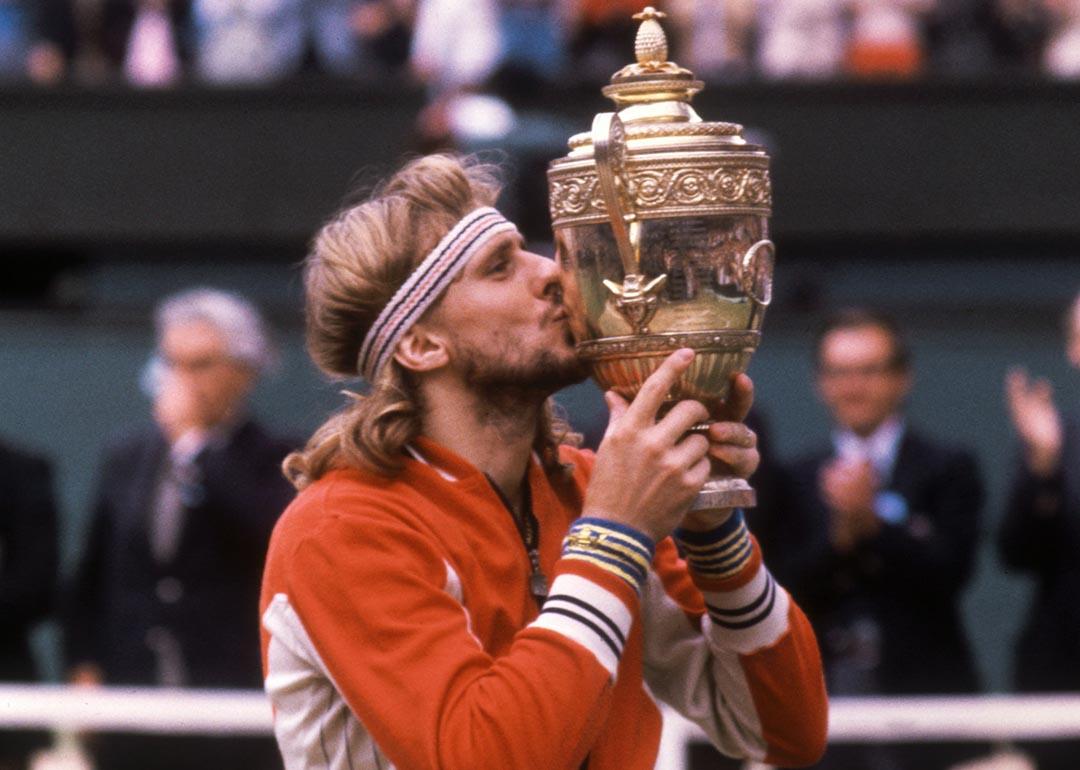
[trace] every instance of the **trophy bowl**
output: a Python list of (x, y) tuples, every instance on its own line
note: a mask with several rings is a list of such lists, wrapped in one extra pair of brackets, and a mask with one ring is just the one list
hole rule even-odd
[[(701, 401), (715, 418), (736, 372), (744, 372), (760, 340), (764, 312), (771, 300), (775, 249), (769, 238), (771, 191), (767, 153), (761, 148), (746, 142), (737, 124), (702, 121), (689, 102), (704, 86), (690, 72), (667, 60), (667, 42), (659, 22), (664, 15), (648, 7), (634, 18), (641, 21), (635, 45), (637, 62), (621, 69), (603, 90), (619, 110), (596, 114), (590, 131), (570, 138), (568, 154), (548, 164), (549, 200), (558, 259), (565, 275), (565, 294), (578, 351), (599, 385), (632, 400), (645, 380), (673, 350), (686, 347), (697, 352), (692, 365), (668, 395), (670, 404), (687, 398)], [(713, 475), (691, 507), (696, 510), (753, 506), (754, 491), (744, 480)]]

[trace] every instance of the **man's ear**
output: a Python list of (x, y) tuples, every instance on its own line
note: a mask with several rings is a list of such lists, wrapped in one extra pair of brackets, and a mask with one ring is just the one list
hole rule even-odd
[(442, 367), (448, 363), (449, 357), (446, 342), (442, 335), (422, 324), (415, 324), (399, 341), (394, 354), (394, 359), (408, 370), (416, 372), (429, 372)]

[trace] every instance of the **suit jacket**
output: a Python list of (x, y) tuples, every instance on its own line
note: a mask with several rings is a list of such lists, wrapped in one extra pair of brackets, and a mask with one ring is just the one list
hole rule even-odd
[(829, 676), (846, 654), (842, 647), (851, 640), (850, 628), (859, 619), (871, 618), (876, 630), (873, 671), (874, 687), (882, 694), (956, 693), (977, 691), (978, 679), (961, 620), (959, 600), (974, 567), (983, 490), (972, 455), (933, 442), (908, 429), (900, 442), (893, 475), (883, 487), (904, 496), (910, 516), (901, 524), (883, 523), (880, 532), (845, 555), (834, 550), (828, 538), (828, 513), (819, 493), (818, 476), (832, 455), (831, 448), (809, 456), (793, 466), (794, 501), (791, 519), (772, 555), (772, 567), (803, 608), (817, 631)]
[(1061, 469), (1053, 478), (1042, 480), (1034, 477), (1021, 462), (1008, 499), (1008, 505), (998, 539), (999, 553), (1007, 568), (1028, 573), (1036, 579), (1036, 595), (1017, 647), (1015, 665), (1016, 684), (1020, 689), (1039, 691), (1080, 691), (1080, 421), (1066, 421)]
[(51, 611), (56, 589), (58, 562), (57, 518), (49, 465), (43, 460), (0, 445), (0, 619), (0, 681), (32, 681), (37, 678), (27, 636), (34, 625)]
[(174, 556), (164, 564), (153, 557), (150, 542), (150, 517), (168, 445), (156, 427), (136, 433), (116, 443), (106, 453), (89, 537), (76, 577), (67, 593), (65, 616), (67, 665), (89, 663), (100, 665), (109, 684), (158, 684), (158, 654), (163, 629), (178, 643), (189, 686), (261, 687), (257, 609), (262, 567), (272, 527), (294, 494), (279, 468), (291, 445), (266, 433), (250, 420), (236, 428), (223, 444), (206, 447), (196, 458), (197, 475), (193, 492), (185, 496), (184, 522)]

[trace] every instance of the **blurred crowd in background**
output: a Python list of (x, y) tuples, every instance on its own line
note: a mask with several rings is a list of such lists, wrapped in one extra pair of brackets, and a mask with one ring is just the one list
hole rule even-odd
[[(136, 87), (164, 88), (187, 82), (221, 85), (269, 84), (311, 73), (340, 78), (411, 80), (435, 93), (480, 86), (507, 73), (546, 85), (572, 73), (573, 79), (601, 83), (632, 58), (633, 14), (648, 4), (645, 0), (167, 0), (0, 0), (0, 79), (42, 84), (125, 82)], [(754, 79), (899, 79), (1010, 74), (1064, 79), (1080, 77), (1080, 0), (650, 0), (669, 16), (665, 25), (672, 38), (672, 59), (711, 82)]]

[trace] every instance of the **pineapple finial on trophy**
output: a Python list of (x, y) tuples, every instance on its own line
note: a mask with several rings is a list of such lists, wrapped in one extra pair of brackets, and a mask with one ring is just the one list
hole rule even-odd
[(636, 14), (631, 18), (642, 22), (637, 32), (635, 40), (635, 55), (638, 63), (646, 66), (666, 62), (668, 54), (668, 48), (666, 36), (659, 22), (660, 19), (666, 18), (666, 14), (649, 6), (641, 12)]

